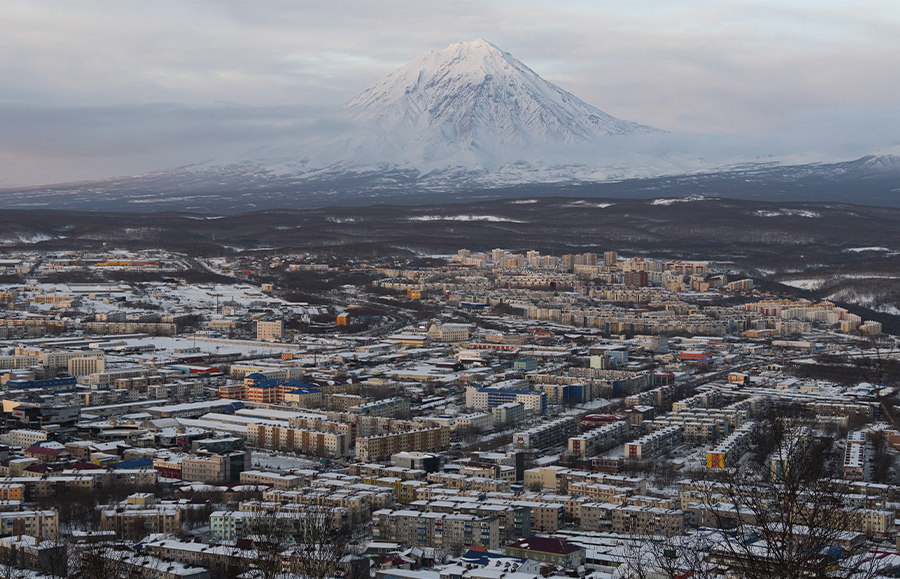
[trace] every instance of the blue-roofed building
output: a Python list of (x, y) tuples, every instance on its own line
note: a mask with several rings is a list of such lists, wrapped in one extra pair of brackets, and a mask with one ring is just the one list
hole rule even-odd
[(233, 402), (217, 410), (218, 412), (227, 414), (234, 413), (238, 410), (242, 409), (245, 407), (243, 403), (238, 401), (233, 401)]
[(251, 373), (244, 378), (243, 396), (248, 400), (253, 402), (274, 403), (284, 402), (302, 404), (310, 404), (315, 405), (322, 402), (323, 395), (321, 389), (313, 384), (303, 381), (270, 378), (261, 373)]
[(75, 377), (69, 377), (65, 378), (56, 378), (40, 380), (11, 380), (7, 381), (6, 386), (9, 390), (44, 389), (52, 390), (56, 392), (73, 391), (76, 389), (77, 381)]
[(153, 458), (141, 458), (139, 459), (134, 459), (122, 461), (116, 463), (116, 469), (130, 469), (153, 468)]
[(457, 560), (457, 565), (467, 566), (472, 568), (495, 569), (510, 573), (516, 572), (536, 574), (540, 572), (540, 563), (523, 557), (517, 557), (491, 551), (477, 549), (470, 549)]

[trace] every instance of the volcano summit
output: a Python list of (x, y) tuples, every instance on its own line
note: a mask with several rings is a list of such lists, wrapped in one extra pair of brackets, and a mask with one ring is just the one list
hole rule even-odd
[(649, 127), (612, 117), (543, 79), (511, 55), (483, 39), (451, 45), (443, 51), (426, 53), (341, 105), (351, 116), (369, 124), (367, 147), (373, 150), (387, 150), (410, 161), (428, 163), (466, 151), (485, 165), (500, 156), (534, 145), (575, 144), (606, 136), (656, 131)]

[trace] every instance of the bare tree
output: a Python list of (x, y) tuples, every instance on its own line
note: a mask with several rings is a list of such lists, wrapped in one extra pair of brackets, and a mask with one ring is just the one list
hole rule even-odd
[(459, 540), (455, 540), (446, 547), (451, 557), (455, 559), (460, 557), (466, 550), (465, 545)]
[(291, 534), (286, 518), (275, 512), (260, 511), (251, 519), (247, 521), (252, 534), (250, 538), (252, 542), (252, 560), (251, 564), (258, 579), (275, 579), (281, 574), (283, 554), (291, 541)]
[(334, 509), (310, 505), (299, 513), (301, 517), (295, 527), (295, 543), (290, 550), (290, 564), (291, 572), (301, 579), (322, 579), (339, 574), (347, 579), (369, 577), (368, 560), (360, 556), (365, 526), (350, 526), (349, 521), (336, 524)]
[(433, 553), (434, 563), (437, 565), (442, 565), (448, 563), (451, 558), (451, 554), (448, 548), (436, 548)]
[(863, 512), (847, 504), (845, 492), (831, 482), (839, 463), (830, 449), (831, 440), (815, 437), (811, 420), (789, 412), (771, 416), (758, 431), (757, 449), (748, 460), (730, 468), (708, 471), (706, 479), (689, 484), (687, 491), (694, 502), (689, 507), (697, 524), (721, 529), (714, 544), (710, 546), (708, 561), (729, 569), (739, 576), (752, 579), (795, 578), (812, 575), (836, 574), (840, 552), (839, 546), (849, 548), (848, 533), (869, 531)]
[(708, 562), (709, 552), (714, 542), (709, 533), (699, 533), (694, 535), (678, 535), (670, 537), (655, 535), (632, 535), (627, 539), (622, 553), (625, 563), (618, 570), (619, 575), (631, 579), (683, 579), (688, 576), (694, 579), (710, 579), (719, 575), (717, 568)]
[(248, 521), (252, 534), (252, 566), (259, 579), (274, 579), (280, 576), (295, 577), (299, 579), (322, 579), (339, 576), (349, 579), (363, 579), (369, 576), (369, 560), (360, 556), (366, 533), (366, 525), (351, 525), (349, 518), (345, 518), (341, 509), (312, 505), (301, 505), (290, 509), (279, 506), (261, 510)]
[(122, 562), (126, 556), (126, 552), (120, 548), (108, 542), (97, 542), (78, 545), (78, 556), (72, 561), (73, 567), (70, 571), (70, 576), (82, 579), (118, 579)]
[(481, 441), (482, 430), (473, 425), (469, 424), (464, 426), (458, 426), (456, 429), (456, 433), (460, 438), (463, 443), (470, 447), (473, 447)]
[(51, 577), (58, 578), (64, 578), (69, 576), (70, 561), (73, 556), (77, 556), (77, 551), (74, 546), (70, 536), (59, 533), (55, 538), (51, 539), (45, 540), (46, 545), (44, 561), (40, 566), (42, 572)]
[(24, 565), (24, 558), (20, 550), (13, 546), (4, 548), (0, 548), (0, 579), (23, 579), (28, 575)]
[(251, 570), (252, 550), (247, 550), (234, 547), (218, 547), (214, 555), (210, 555), (204, 566), (209, 570), (210, 576), (219, 579), (236, 579)]

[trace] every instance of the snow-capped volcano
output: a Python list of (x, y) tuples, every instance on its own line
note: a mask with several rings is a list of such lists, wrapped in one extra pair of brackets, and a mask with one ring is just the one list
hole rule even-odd
[(389, 199), (465, 200), (470, 194), (539, 184), (537, 195), (548, 185), (563, 187), (619, 183), (606, 191), (615, 196), (695, 196), (698, 191), (720, 196), (809, 200), (810, 191), (830, 200), (860, 202), (856, 184), (864, 178), (871, 204), (898, 206), (896, 180), (900, 170), (900, 145), (859, 158), (824, 158), (816, 151), (794, 151), (777, 141), (759, 137), (671, 133), (612, 117), (538, 76), (520, 61), (485, 40), (453, 44), (440, 52), (428, 51), (336, 108), (320, 109), (308, 116), (286, 119), (288, 130), (246, 153), (129, 177), (47, 187), (42, 193), (33, 188), (7, 190), (6, 207), (25, 207), (33, 204), (95, 210), (117, 202), (132, 209), (181, 208), (191, 210), (236, 211), (265, 206), (310, 206)]
[(469, 165), (474, 161), (483, 167), (494, 165), (508, 154), (519, 154), (531, 146), (562, 144), (573, 145), (604, 136), (656, 131), (650, 127), (614, 118), (543, 79), (511, 55), (483, 39), (451, 45), (441, 52), (429, 51), (341, 105), (347, 114), (368, 126), (365, 137), (350, 140), (355, 157), (367, 157), (373, 152), (385, 157), (393, 155), (400, 162), (429, 164), (461, 155), (455, 164)]
[(299, 142), (259, 148), (223, 168), (227, 174), (248, 174), (313, 183), (322, 187), (349, 181), (372, 190), (412, 184), (430, 190), (494, 187), (536, 183), (595, 182), (687, 173), (747, 160), (742, 156), (735, 157), (717, 144), (712, 149), (694, 138), (678, 135), (633, 122), (617, 119), (545, 80), (514, 57), (484, 39), (450, 45), (440, 52), (426, 52), (339, 106), (326, 124), (336, 127), (334, 134), (296, 135)]

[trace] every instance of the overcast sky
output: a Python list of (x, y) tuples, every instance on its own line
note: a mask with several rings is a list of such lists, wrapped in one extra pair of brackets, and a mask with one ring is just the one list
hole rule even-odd
[(449, 44), (483, 37), (516, 57), (543, 77), (613, 116), (677, 132), (764, 136), (803, 146), (817, 140), (849, 155), (900, 144), (900, 2), (757, 1), (507, 2), (368, 1), (60, 2), (6, 1), (0, 5), (0, 187), (131, 174), (218, 158), (329, 128), (328, 110), (427, 50), (441, 50)]

